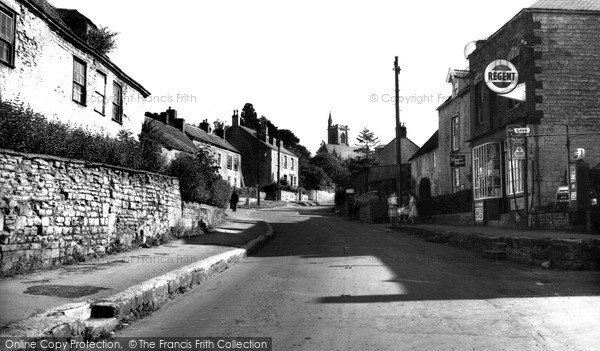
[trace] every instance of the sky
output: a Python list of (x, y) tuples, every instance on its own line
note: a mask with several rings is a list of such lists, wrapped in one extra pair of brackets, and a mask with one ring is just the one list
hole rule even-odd
[(279, 128), (292, 130), (313, 154), (327, 137), (327, 120), (330, 111), (334, 124), (349, 125), (351, 145), (356, 144), (358, 133), (367, 127), (385, 145), (395, 137), (394, 75), (393, 68), (394, 57), (399, 56), (400, 118), (407, 128), (408, 138), (419, 146), (423, 145), (438, 128), (437, 108), (451, 92), (451, 86), (445, 81), (449, 68), (465, 69), (468, 65), (463, 48), (471, 41), (487, 38), (523, 9), (533, 4), (533, 0), (480, 1), (475, 0), (421, 1), (321, 1), (175, 0), (166, 1), (146, 0), (48, 0), (56, 7), (77, 9), (98, 25), (119, 33), (117, 47), (109, 56), (124, 71), (152, 93), (146, 110), (158, 113), (172, 107), (189, 123), (196, 124), (205, 119), (212, 122), (218, 119), (230, 124), (233, 109), (242, 110), (245, 103), (252, 103), (259, 117), (263, 115)]

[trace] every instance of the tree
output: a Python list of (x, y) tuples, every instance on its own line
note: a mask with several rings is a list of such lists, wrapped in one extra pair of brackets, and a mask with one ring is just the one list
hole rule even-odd
[(252, 104), (250, 103), (246, 103), (243, 108), (242, 111), (240, 118), (241, 117), (241, 124), (251, 129), (257, 129), (259, 126), (259, 120), (257, 116), (257, 114)]
[(331, 180), (322, 168), (311, 164), (307, 164), (300, 167), (300, 181), (304, 188), (309, 189), (314, 189), (318, 190), (325, 189), (332, 186)]
[(363, 158), (374, 159), (375, 151), (375, 147), (379, 144), (379, 140), (369, 129), (365, 127), (360, 133), (357, 138), (358, 144), (355, 145), (359, 148), (355, 151), (362, 155)]
[(365, 127), (360, 133), (357, 139), (358, 142), (356, 151), (360, 156), (346, 160), (346, 164), (350, 173), (355, 174), (362, 171), (362, 170), (370, 168), (379, 164), (375, 156), (375, 148), (379, 143), (379, 139), (375, 137), (373, 132), (369, 131), (369, 129)]
[(310, 160), (310, 164), (314, 165), (321, 168), (337, 186), (343, 187), (347, 185), (350, 174), (347, 165), (343, 162), (337, 157), (331, 154), (327, 153), (321, 153), (316, 155)]
[(86, 34), (84, 38), (92, 48), (96, 50), (105, 55), (117, 48), (116, 40), (116, 36), (120, 33), (111, 31), (106, 27), (101, 27), (97, 29), (92, 29)]

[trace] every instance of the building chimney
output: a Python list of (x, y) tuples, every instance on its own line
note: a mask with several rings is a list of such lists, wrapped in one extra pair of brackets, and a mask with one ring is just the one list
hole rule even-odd
[(206, 132), (208, 133), (209, 131), (209, 124), (206, 119), (202, 121), (199, 125), (200, 129), (201, 129)]
[(271, 140), (271, 144), (275, 146), (277, 146), (277, 139), (274, 137), (272, 137)]
[(267, 127), (266, 123), (264, 123), (260, 125), (260, 130), (261, 134), (262, 134), (267, 138), (265, 139), (268, 143), (268, 125)]
[(239, 121), (238, 110), (234, 110), (233, 112), (232, 119), (232, 126), (239, 126)]
[(181, 118), (175, 118), (173, 122), (173, 126), (178, 129), (182, 132), (185, 133), (185, 119)]
[(222, 127), (220, 128), (215, 130), (214, 133), (216, 135), (222, 139), (225, 139), (225, 131)]
[(400, 136), (401, 140), (403, 138), (407, 138), (407, 130), (404, 124), (400, 127)]
[(167, 112), (168, 120), (166, 124), (173, 126), (174, 126), (175, 119), (177, 118), (177, 111), (173, 109), (170, 108), (172, 107), (169, 107), (166, 112)]

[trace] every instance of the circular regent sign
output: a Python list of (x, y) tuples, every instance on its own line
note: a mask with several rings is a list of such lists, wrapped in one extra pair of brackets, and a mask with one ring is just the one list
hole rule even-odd
[(485, 68), (484, 79), (489, 89), (499, 94), (505, 94), (514, 90), (518, 83), (518, 72), (515, 66), (509, 61), (500, 59), (492, 62)]

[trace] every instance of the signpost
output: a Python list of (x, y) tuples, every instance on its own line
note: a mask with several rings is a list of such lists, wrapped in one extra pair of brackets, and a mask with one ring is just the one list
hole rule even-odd
[(464, 154), (451, 154), (450, 157), (450, 164), (451, 168), (461, 167), (465, 167), (466, 163)]

